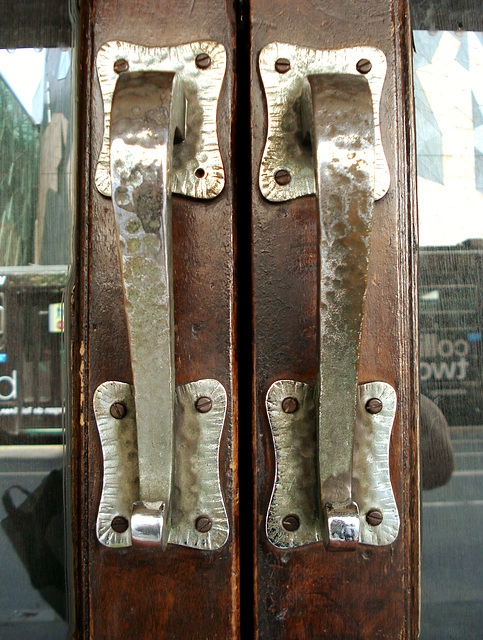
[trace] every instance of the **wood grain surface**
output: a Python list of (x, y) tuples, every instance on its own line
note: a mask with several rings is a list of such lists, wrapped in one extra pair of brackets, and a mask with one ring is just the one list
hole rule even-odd
[[(106, 638), (238, 638), (239, 620), (237, 516), (237, 450), (234, 387), (234, 260), (233, 227), (234, 204), (233, 185), (234, 115), (233, 52), (235, 45), (235, 19), (233, 2), (220, 0), (182, 0), (157, 2), (96, 0), (82, 3), (80, 61), (82, 101), (79, 116), (81, 131), (81, 164), (79, 254), (81, 300), (78, 313), (80, 339), (76, 359), (82, 371), (76, 397), (82, 401), (78, 422), (76, 469), (83, 479), (76, 500), (79, 529), (76, 563), (77, 606), (77, 637)], [(96, 539), (95, 528), (102, 481), (102, 457), (92, 406), (92, 396), (98, 385), (108, 380), (132, 382), (132, 376), (111, 200), (98, 194), (93, 179), (103, 131), (103, 107), (94, 64), (96, 52), (103, 43), (117, 39), (150, 46), (170, 46), (204, 39), (222, 42), (229, 56), (218, 109), (218, 134), (226, 175), (226, 185), (220, 196), (210, 202), (173, 196), (173, 237), (176, 383), (180, 385), (203, 378), (217, 378), (228, 392), (228, 410), (221, 446), (221, 478), (231, 531), (228, 543), (220, 551), (208, 552), (169, 545), (166, 551), (125, 549), (113, 550), (102, 547)]]
[[(416, 310), (414, 295), (414, 155), (411, 134), (412, 110), (410, 94), (410, 35), (407, 4), (404, 0), (354, 2), (345, 0), (336, 3), (280, 0), (276, 3), (254, 0), (250, 4), (251, 49), (252, 199), (255, 396), (254, 400), (256, 500), (255, 597), (255, 628), (259, 639), (354, 638), (417, 638), (419, 573), (417, 413)], [(321, 543), (289, 551), (279, 551), (268, 543), (265, 532), (265, 517), (274, 479), (274, 450), (264, 406), (266, 393), (274, 381), (286, 378), (309, 382), (316, 380), (317, 326), (317, 214), (315, 197), (305, 197), (283, 203), (268, 203), (258, 189), (258, 171), (266, 134), (266, 104), (258, 67), (258, 54), (265, 45), (275, 41), (322, 49), (341, 48), (362, 45), (382, 48), (389, 64), (382, 97), (381, 116), (383, 142), (391, 173), (391, 186), (386, 196), (375, 203), (371, 261), (363, 334), (359, 383), (382, 380), (396, 388), (399, 402), (391, 443), (390, 464), (393, 487), (401, 518), (400, 534), (393, 545), (377, 548), (362, 545), (356, 552), (327, 552)]]

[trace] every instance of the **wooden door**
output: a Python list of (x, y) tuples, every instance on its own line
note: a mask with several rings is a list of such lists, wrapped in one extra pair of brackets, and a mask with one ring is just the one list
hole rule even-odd
[[(329, 3), (252, 1), (240, 3), (218, 1), (112, 2), (102, 0), (81, 5), (79, 61), (81, 73), (79, 119), (81, 138), (78, 244), (78, 294), (75, 298), (74, 383), (75, 572), (77, 638), (248, 638), (254, 633), (260, 638), (416, 638), (418, 633), (419, 561), (418, 496), (417, 357), (416, 353), (412, 122), (409, 8), (404, 0)], [(226, 52), (226, 68), (218, 104), (217, 133), (225, 176), (224, 190), (210, 201), (173, 194), (172, 210), (175, 377), (177, 386), (208, 378), (220, 381), (227, 394), (227, 410), (220, 446), (219, 476), (229, 523), (229, 539), (220, 549), (207, 551), (171, 544), (166, 549), (106, 548), (95, 536), (103, 478), (103, 462), (93, 403), (96, 389), (108, 381), (133, 382), (133, 377), (112, 202), (96, 188), (95, 174), (104, 131), (102, 94), (96, 71), (96, 55), (104, 43), (121, 41), (156, 48), (208, 41), (220, 43)], [(295, 548), (278, 548), (267, 537), (266, 520), (275, 478), (275, 452), (267, 411), (267, 394), (276, 381), (291, 380), (311, 386), (317, 382), (319, 258), (316, 196), (310, 192), (273, 203), (260, 190), (259, 176), (266, 139), (268, 116), (260, 54), (272, 42), (306, 49), (305, 53), (373, 46), (388, 60), (380, 107), (382, 143), (389, 167), (390, 187), (374, 206), (369, 274), (359, 368), (359, 385), (381, 380), (396, 390), (397, 410), (390, 447), (390, 476), (400, 524), (395, 540), (383, 546), (358, 545), (354, 551), (329, 552), (321, 541)], [(289, 55), (283, 55), (281, 64), (280, 77), (290, 70)]]
[[(240, 622), (237, 517), (238, 492), (235, 369), (234, 288), (234, 210), (235, 168), (233, 163), (235, 110), (234, 91), (235, 10), (232, 3), (206, 1), (193, 3), (105, 2), (82, 4), (80, 61), (84, 68), (80, 93), (84, 97), (81, 121), (86, 142), (82, 165), (81, 209), (83, 213), (80, 234), (84, 244), (81, 250), (82, 298), (79, 309), (79, 325), (80, 407), (78, 451), (84, 452), (78, 463), (79, 485), (78, 506), (81, 519), (76, 546), (78, 551), (77, 612), (80, 637), (106, 638), (133, 637), (237, 637)], [(172, 213), (175, 368), (176, 387), (202, 379), (219, 380), (227, 395), (226, 415), (220, 446), (220, 477), (230, 529), (227, 543), (218, 551), (205, 551), (169, 544), (165, 552), (153, 549), (110, 549), (100, 544), (95, 534), (102, 480), (103, 463), (93, 406), (94, 391), (105, 381), (133, 382), (112, 201), (97, 190), (94, 179), (103, 133), (103, 108), (95, 58), (102, 44), (121, 41), (155, 47), (214, 40), (226, 51), (226, 69), (218, 106), (218, 137), (225, 175), (225, 186), (220, 196), (207, 200), (173, 196)]]
[[(255, 412), (254, 455), (256, 532), (255, 561), (255, 624), (260, 638), (334, 638), (417, 637), (419, 570), (417, 414), (416, 410), (417, 372), (414, 242), (415, 234), (410, 60), (411, 50), (407, 2), (322, 3), (281, 2), (274, 6), (261, 0), (250, 2), (251, 48), (252, 188)], [(265, 518), (274, 485), (276, 455), (280, 466), (287, 451), (274, 450), (266, 407), (267, 395), (274, 382), (288, 380), (315, 385), (318, 375), (318, 270), (320, 266), (317, 202), (313, 195), (271, 203), (260, 192), (258, 175), (265, 142), (267, 111), (258, 58), (261, 50), (272, 42), (293, 44), (319, 51), (367, 45), (384, 52), (388, 65), (380, 106), (381, 134), (390, 174), (390, 185), (385, 195), (374, 203), (369, 276), (360, 355), (358, 382), (385, 381), (396, 390), (398, 406), (390, 444), (391, 479), (400, 518), (400, 530), (394, 542), (384, 546), (359, 545), (356, 551), (329, 552), (321, 542), (290, 549), (276, 548), (267, 541)], [(292, 440), (289, 446), (300, 446), (299, 464), (306, 460), (305, 443)], [(274, 57), (291, 58), (282, 47)], [(303, 482), (304, 477), (294, 475), (294, 482)], [(298, 177), (290, 168), (292, 182)], [(335, 393), (332, 402), (339, 402)]]

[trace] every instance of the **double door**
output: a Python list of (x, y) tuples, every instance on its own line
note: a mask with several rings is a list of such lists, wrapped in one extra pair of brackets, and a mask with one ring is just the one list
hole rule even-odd
[(132, 2), (82, 2), (79, 27), (79, 171), (78, 280), (73, 309), (73, 426), (74, 583), (77, 637), (108, 638), (281, 638), (417, 638), (419, 586), (418, 457), (414, 237), (413, 138), (408, 3), (402, 0), (353, 2), (177, 0)]

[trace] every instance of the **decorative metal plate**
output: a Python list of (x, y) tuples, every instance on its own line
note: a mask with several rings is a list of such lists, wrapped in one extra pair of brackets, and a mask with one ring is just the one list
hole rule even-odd
[[(353, 490), (353, 498), (359, 507), (360, 521), (360, 542), (372, 545), (385, 545), (394, 542), (398, 535), (400, 523), (399, 515), (391, 485), (389, 465), (389, 451), (392, 428), (396, 411), (397, 401), (396, 392), (389, 384), (381, 382), (372, 382), (358, 386), (357, 418), (354, 440), (352, 482)], [(370, 509), (380, 509), (383, 515), (383, 521), (377, 526), (370, 526), (365, 518)], [(382, 410), (375, 414), (368, 413), (365, 409), (367, 401), (375, 397), (382, 401)]]
[[(313, 385), (291, 380), (282, 380), (274, 383), (267, 393), (266, 406), (274, 443), (276, 464), (275, 481), (266, 521), (266, 531), (269, 541), (278, 548), (285, 549), (294, 548), (322, 540), (322, 518), (317, 483), (317, 427)], [(389, 476), (389, 444), (396, 408), (396, 393), (388, 383), (373, 382), (358, 386), (357, 414), (353, 456), (353, 498), (359, 508), (360, 520), (360, 544), (383, 545), (391, 544), (397, 537), (399, 529), (399, 516)], [(382, 523), (377, 526), (370, 526), (366, 520), (366, 514), (373, 508), (380, 509), (383, 515)], [(379, 414), (369, 414), (365, 408), (368, 399), (379, 398), (384, 406)], [(284, 398), (295, 398), (298, 408), (292, 413), (286, 413), (281, 406)], [(295, 516), (299, 524), (297, 530), (287, 530), (282, 523), (288, 516)]]
[[(111, 196), (109, 145), (112, 97), (118, 77), (114, 67), (115, 61), (126, 61), (129, 72), (150, 71), (171, 71), (177, 74), (182, 84), (186, 99), (186, 136), (183, 142), (174, 146), (172, 191), (186, 196), (207, 199), (217, 196), (223, 189), (225, 180), (224, 170), (217, 139), (217, 105), (226, 66), (226, 51), (222, 44), (211, 41), (203, 41), (169, 47), (147, 47), (119, 41), (105, 43), (99, 50), (97, 56), (97, 66), (104, 107), (104, 135), (96, 173), (96, 186), (103, 195)], [(195, 60), (199, 53), (207, 53), (211, 60), (210, 66), (202, 69), (197, 66)]]
[[(214, 550), (224, 546), (229, 534), (229, 524), (221, 490), (219, 475), (219, 444), (226, 414), (227, 397), (224, 387), (216, 380), (206, 379), (179, 386), (176, 391), (177, 399), (175, 413), (175, 451), (171, 525), (169, 537), (169, 543), (209, 550)], [(123, 516), (129, 524), (133, 503), (139, 499), (139, 478), (135, 410), (132, 386), (122, 382), (106, 382), (98, 387), (94, 395), (94, 407), (104, 459), (104, 479), (97, 521), (97, 538), (103, 545), (110, 547), (125, 547), (132, 545), (130, 525), (124, 533), (114, 531), (111, 524), (114, 517)], [(109, 407), (116, 402), (122, 402), (127, 408), (126, 416), (121, 419), (112, 418)], [(212, 528), (206, 533), (198, 532), (194, 524), (199, 516), (206, 516), (212, 520)], [(209, 397), (212, 401), (212, 409), (205, 414), (196, 410), (195, 403), (199, 397)]]
[[(268, 121), (267, 140), (261, 162), (259, 184), (263, 196), (274, 203), (316, 193), (315, 167), (310, 146), (304, 143), (304, 101), (310, 100), (308, 75), (339, 73), (358, 74), (356, 66), (360, 60), (369, 60), (372, 66), (369, 72), (364, 74), (369, 84), (372, 96), (374, 113), (376, 160), (374, 199), (378, 199), (384, 196), (390, 185), (390, 175), (382, 144), (379, 120), (379, 106), (387, 65), (384, 52), (372, 47), (358, 47), (336, 50), (321, 50), (281, 43), (271, 43), (260, 51), (259, 66), (267, 101)], [(291, 181), (285, 185), (279, 185), (275, 180), (275, 173), (282, 169), (289, 170)], [(274, 64), (280, 59), (287, 59), (291, 65), (287, 72), (279, 73)]]

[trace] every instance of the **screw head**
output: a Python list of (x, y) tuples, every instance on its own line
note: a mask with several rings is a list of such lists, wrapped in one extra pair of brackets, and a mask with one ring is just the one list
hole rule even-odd
[(289, 71), (291, 67), (290, 62), (288, 59), (284, 58), (280, 58), (276, 60), (275, 64), (275, 68), (277, 72), (283, 74)]
[(127, 409), (124, 403), (120, 402), (114, 402), (110, 407), (110, 413), (112, 417), (119, 420), (124, 418), (125, 417), (127, 413)]
[(300, 526), (300, 521), (299, 517), (295, 514), (288, 514), (283, 518), (282, 522), (282, 526), (288, 531), (292, 532), (298, 530)]
[(213, 525), (212, 519), (207, 516), (203, 515), (201, 515), (196, 519), (195, 524), (195, 528), (201, 533), (206, 533), (210, 531)]
[(212, 408), (212, 402), (211, 398), (207, 397), (201, 397), (196, 400), (195, 405), (196, 410), (201, 413), (205, 413), (209, 412)]
[(371, 414), (375, 414), (379, 413), (382, 409), (383, 405), (381, 400), (377, 398), (370, 398), (366, 403), (365, 408), (367, 412)]
[(296, 398), (291, 397), (287, 397), (283, 399), (282, 404), (282, 410), (286, 413), (290, 414), (296, 412), (299, 406), (299, 404)]
[(381, 524), (383, 520), (383, 514), (381, 510), (376, 508), (373, 508), (368, 511), (366, 515), (366, 519), (367, 523), (371, 526), (377, 526)]
[(208, 54), (204, 53), (200, 53), (195, 57), (195, 62), (196, 66), (200, 69), (207, 69), (211, 64), (211, 58)]
[(125, 72), (129, 70), (129, 62), (124, 59), (117, 59), (114, 63), (113, 68), (115, 72), (115, 73), (119, 74), (123, 72)]
[(280, 169), (282, 170), (278, 170), (275, 174), (275, 180), (280, 186), (284, 186), (288, 185), (291, 181), (291, 175), (289, 171), (285, 169)]
[(111, 527), (114, 531), (119, 533), (123, 533), (127, 530), (129, 525), (128, 521), (125, 517), (121, 516), (116, 516), (112, 519), (111, 523)]
[(369, 60), (365, 59), (362, 59), (357, 62), (356, 67), (357, 71), (362, 74), (366, 74), (370, 72), (372, 68), (372, 64)]

